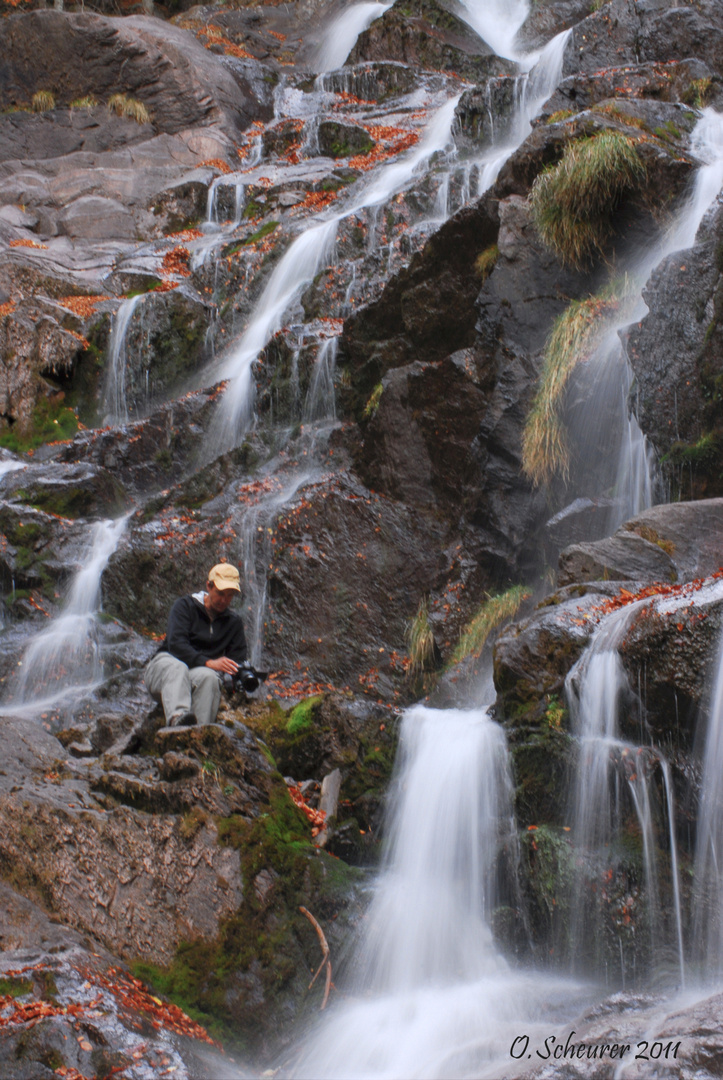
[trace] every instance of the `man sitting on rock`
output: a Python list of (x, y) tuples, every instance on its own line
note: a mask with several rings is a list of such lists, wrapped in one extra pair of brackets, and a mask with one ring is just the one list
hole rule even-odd
[(147, 688), (154, 699), (162, 703), (168, 726), (214, 723), (220, 705), (221, 683), (224, 674), (234, 675), (247, 658), (247, 649), (242, 619), (228, 610), (232, 600), (241, 592), (239, 571), (227, 562), (213, 567), (209, 573), (206, 591), (182, 597), (175, 602), (170, 612), (166, 636), (159, 650), (146, 666), (144, 678)]

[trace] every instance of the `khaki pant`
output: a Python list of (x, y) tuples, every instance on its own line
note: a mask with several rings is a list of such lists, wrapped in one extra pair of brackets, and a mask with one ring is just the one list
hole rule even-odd
[(221, 693), (220, 680), (216, 672), (207, 667), (188, 668), (186, 664), (166, 652), (159, 652), (146, 666), (144, 676), (147, 689), (155, 700), (162, 703), (167, 724), (172, 725), (185, 713), (193, 711), (199, 724), (214, 724), (219, 709)]

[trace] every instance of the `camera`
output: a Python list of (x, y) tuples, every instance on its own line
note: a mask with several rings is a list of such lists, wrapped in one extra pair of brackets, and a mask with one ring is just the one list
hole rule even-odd
[(234, 689), (238, 688), (239, 684), (247, 694), (255, 692), (258, 688), (261, 682), (267, 678), (269, 672), (261, 672), (256, 670), (249, 664), (241, 664), (238, 668), (233, 677)]

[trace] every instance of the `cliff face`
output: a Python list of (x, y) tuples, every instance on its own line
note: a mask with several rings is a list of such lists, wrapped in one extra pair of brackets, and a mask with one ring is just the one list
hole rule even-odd
[[(0, 794), (0, 866), (18, 888), (36, 891), (51, 912), (163, 983), (177, 998), (243, 1036), (245, 1049), (269, 1053), (310, 1006), (303, 987), (318, 945), (300, 903), (331, 922), (335, 949), (357, 916), (356, 869), (376, 859), (381, 797), (394, 756), (394, 708), (430, 691), (444, 664), (438, 700), (465, 700), (464, 680), (489, 658), (471, 631), (491, 595), (519, 587), (500, 618), (511, 618), (522, 595), (546, 591), (562, 550), (559, 593), (503, 635), (495, 653), (500, 712), (514, 747), (521, 823), (561, 827), (571, 719), (556, 722), (565, 679), (622, 581), (632, 596), (656, 581), (679, 586), (717, 571), (714, 540), (688, 552), (684, 537), (717, 535), (719, 500), (639, 517), (644, 502), (720, 496), (723, 458), (719, 397), (723, 374), (721, 138), (716, 109), (723, 110), (723, 16), (715, 0), (672, 7), (642, 0), (535, 2), (507, 57), (439, 3), (400, 0), (346, 42), (347, 15), (313, 4), (193, 8), (172, 18), (35, 10), (8, 11), (0, 22), (0, 567), (4, 601), (0, 662), (7, 730), (7, 783)], [(273, 672), (263, 703), (229, 700), (219, 726), (189, 736), (161, 734), (140, 677), (176, 596), (202, 587), (208, 567), (223, 558), (242, 566), (246, 588), (244, 613), (255, 662)], [(691, 617), (636, 622), (621, 650), (628, 677), (646, 667), (650, 726), (661, 743), (676, 692), (691, 719), (715, 654), (720, 603), (714, 598)], [(68, 589), (84, 565), (96, 566), (98, 523), (127, 512), (129, 520), (96, 572), (104, 615), (89, 600), (87, 650), (77, 662), (67, 639), (54, 652), (41, 631), (77, 603)], [(291, 804), (283, 777), (302, 785), (313, 812), (322, 779), (339, 768), (343, 783), (328, 849), (348, 866), (314, 848), (307, 819)], [(694, 764), (692, 727), (676, 747), (674, 786), (681, 806)], [(549, 931), (530, 853), (537, 944)], [(32, 678), (22, 670), (29, 643), (48, 647)], [(707, 195), (694, 186), (707, 166)]]

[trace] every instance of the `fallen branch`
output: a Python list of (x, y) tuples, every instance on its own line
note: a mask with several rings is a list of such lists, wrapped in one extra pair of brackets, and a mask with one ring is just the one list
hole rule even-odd
[(322, 962), (313, 977), (309, 987), (310, 990), (313, 986), (322, 969), (326, 966), (325, 981), (325, 991), (322, 1003), (320, 1007), (320, 1012), (325, 1009), (328, 999), (330, 991), (332, 974), (330, 960), (330, 951), (323, 930), (313, 915), (304, 906), (300, 906), (299, 910), (309, 920), (316, 931), (321, 945), (323, 956)]

